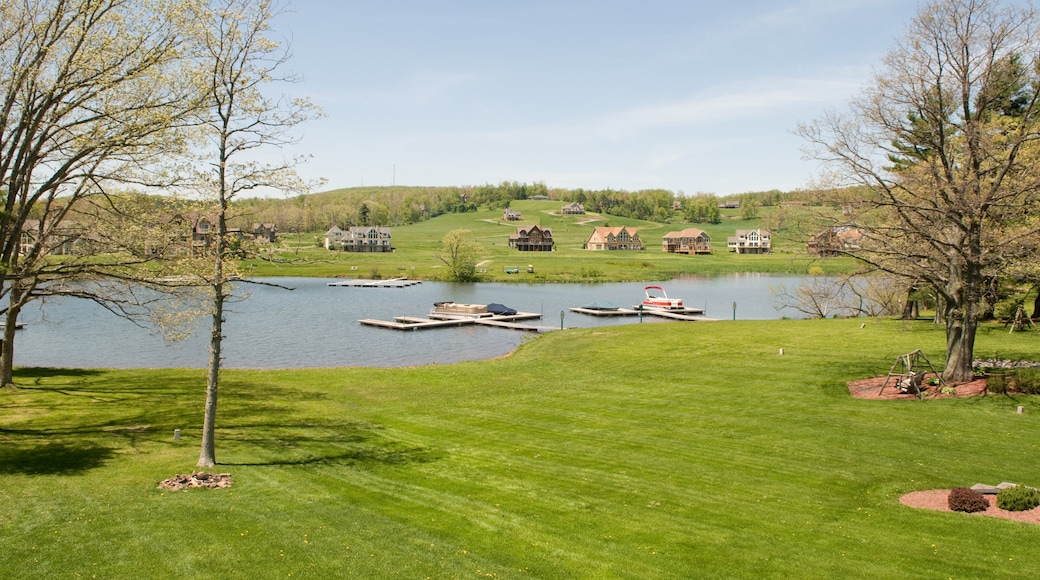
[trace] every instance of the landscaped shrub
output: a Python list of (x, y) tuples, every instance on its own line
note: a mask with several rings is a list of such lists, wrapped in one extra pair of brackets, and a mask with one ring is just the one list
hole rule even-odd
[(1040, 490), (1034, 488), (1021, 485), (1003, 489), (998, 492), (997, 497), (997, 506), (1002, 509), (1010, 511), (1024, 511), (1032, 509), (1040, 505)]
[(991, 393), (996, 394), (1006, 394), (1013, 389), (1013, 381), (1009, 375), (1002, 373), (995, 373), (988, 376), (986, 382), (986, 390)]
[(948, 504), (951, 510), (962, 512), (976, 512), (986, 510), (990, 504), (986, 497), (981, 493), (966, 487), (957, 487), (952, 489), (948, 497)]
[(1040, 369), (1032, 368), (1020, 368), (1015, 370), (1014, 374), (1015, 380), (1015, 390), (1020, 393), (1033, 395), (1040, 394)]
[(1017, 393), (1034, 395), (1040, 393), (1040, 369), (1030, 368), (1019, 368), (1000, 372), (996, 372), (990, 375), (987, 380), (987, 390), (992, 393), (999, 394)]

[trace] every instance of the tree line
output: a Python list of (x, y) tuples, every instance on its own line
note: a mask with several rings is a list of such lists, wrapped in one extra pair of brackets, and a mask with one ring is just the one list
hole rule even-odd
[(236, 223), (259, 222), (274, 223), (282, 232), (308, 232), (323, 231), (333, 226), (398, 226), (421, 222), (444, 214), (473, 212), (479, 209), (505, 209), (514, 201), (545, 198), (566, 203), (581, 202), (587, 211), (655, 222), (720, 223), (723, 215), (718, 205), (725, 201), (737, 201), (745, 220), (757, 217), (756, 208), (774, 206), (784, 201), (803, 201), (809, 199), (808, 194), (800, 191), (786, 192), (775, 190), (764, 192), (750, 192), (724, 197), (703, 193), (691, 195), (659, 189), (634, 191), (551, 188), (543, 183), (502, 182), (496, 185), (436, 187), (383, 186), (350, 188), (283, 198), (248, 198), (235, 201)]

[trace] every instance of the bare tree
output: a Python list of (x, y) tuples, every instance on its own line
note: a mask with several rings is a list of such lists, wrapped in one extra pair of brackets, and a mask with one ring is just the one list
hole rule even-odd
[(15, 322), (28, 301), (57, 294), (93, 298), (118, 311), (128, 295), (96, 293), (99, 277), (125, 278), (128, 264), (140, 261), (94, 236), (95, 249), (117, 257), (105, 261), (74, 259), (53, 260), (50, 255), (75, 242), (92, 236), (70, 219), (79, 201), (92, 196), (103, 196), (107, 185), (130, 182), (152, 184), (162, 183), (161, 175), (144, 171), (180, 148), (175, 130), (195, 104), (182, 65), (181, 44), (184, 12), (168, 2), (112, 0), (27, 0), (0, 3), (0, 191), (4, 204), (0, 219), (0, 298), (6, 299), (4, 338), (0, 361), (0, 380), (4, 385), (12, 380)]
[(947, 339), (945, 380), (971, 380), (974, 343), (987, 280), (1003, 271), (1007, 264), (1026, 258), (1030, 239), (1040, 231), (1029, 217), (1040, 211), (1040, 93), (1038, 19), (1032, 8), (1005, 6), (991, 0), (942, 0), (922, 7), (903, 38), (884, 59), (882, 68), (846, 114), (832, 113), (799, 129), (810, 155), (829, 163), (836, 186), (867, 185), (864, 197), (842, 201), (840, 223), (864, 231), (861, 249), (850, 253), (875, 267), (935, 289), (941, 297)]
[(210, 295), (211, 312), (210, 347), (203, 435), (198, 467), (215, 465), (215, 429), (226, 303), (232, 298), (232, 283), (241, 278), (237, 270), (237, 256), (227, 224), (232, 200), (242, 192), (263, 188), (300, 192), (303, 188), (293, 168), (298, 161), (294, 159), (275, 164), (258, 162), (251, 154), (264, 147), (278, 148), (295, 142), (289, 132), (293, 127), (317, 114), (317, 110), (305, 99), (269, 98), (263, 89), (272, 82), (295, 80), (290, 76), (277, 76), (289, 58), (288, 49), (269, 37), (271, 22), (280, 9), (268, 0), (218, 0), (201, 9), (196, 19), (202, 26), (198, 38), (200, 76), (204, 92), (204, 114), (200, 122), (206, 145), (201, 157), (210, 167), (200, 175), (202, 191), (212, 203), (216, 226), (208, 271), (199, 270)]

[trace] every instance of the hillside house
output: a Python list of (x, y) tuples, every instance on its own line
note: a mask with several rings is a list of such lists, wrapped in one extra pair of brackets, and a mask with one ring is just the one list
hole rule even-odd
[(595, 228), (592, 234), (585, 244), (585, 248), (589, 250), (644, 250), (643, 244), (635, 229), (629, 229), (625, 226), (617, 227), (610, 227), (603, 226)]
[(562, 206), (562, 213), (565, 215), (583, 215), (586, 213), (583, 204), (576, 201), (570, 204)]
[(324, 247), (329, 250), (337, 250), (342, 249), (342, 240), (345, 232), (337, 226), (332, 226), (324, 235)]
[(727, 200), (717, 204), (718, 209), (740, 209), (740, 202), (737, 200)]
[(770, 234), (767, 230), (757, 229), (752, 230), (737, 230), (735, 236), (727, 238), (727, 247), (728, 251), (733, 251), (739, 254), (763, 254), (770, 253), (771, 249), (771, 243)]
[(518, 227), (515, 234), (510, 235), (509, 242), (510, 247), (522, 251), (553, 251), (554, 245), (551, 229), (547, 228), (543, 228), (537, 225), (533, 225), (526, 227)]
[(260, 243), (272, 243), (276, 242), (278, 233), (276, 224), (272, 223), (253, 223), (250, 230), (250, 234), (253, 239)]
[(807, 253), (821, 257), (836, 256), (846, 251), (851, 251), (859, 249), (862, 236), (862, 231), (855, 228), (845, 227), (830, 227), (812, 236), (807, 243)]
[(670, 232), (663, 237), (662, 242), (664, 252), (686, 254), (712, 254), (710, 235), (698, 228), (688, 228), (683, 230)]
[(503, 212), (503, 219), (507, 221), (520, 221), (522, 218), (522, 214), (519, 212), (510, 208), (506, 208)]
[(37, 249), (37, 241), (45, 229), (42, 248), (39, 248), (41, 255), (84, 255), (90, 252), (86, 247), (86, 240), (80, 228), (74, 222), (62, 222), (59, 227), (48, 226), (40, 221), (31, 219), (25, 221), (20, 232), (19, 249), (19, 255), (24, 256), (32, 255)]
[(365, 253), (382, 252), (393, 252), (390, 227), (368, 226), (352, 226), (344, 230), (334, 225), (325, 233), (324, 240), (326, 249)]

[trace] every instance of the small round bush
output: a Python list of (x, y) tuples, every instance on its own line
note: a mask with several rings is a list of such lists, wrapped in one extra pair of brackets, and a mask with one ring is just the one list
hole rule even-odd
[(997, 506), (1002, 509), (1010, 511), (1023, 511), (1030, 510), (1040, 505), (1040, 490), (1034, 488), (1021, 485), (1006, 488), (999, 491), (997, 495)]
[(986, 510), (990, 504), (986, 497), (981, 493), (966, 487), (957, 487), (952, 489), (948, 497), (948, 505), (952, 511), (966, 512), (970, 513)]

